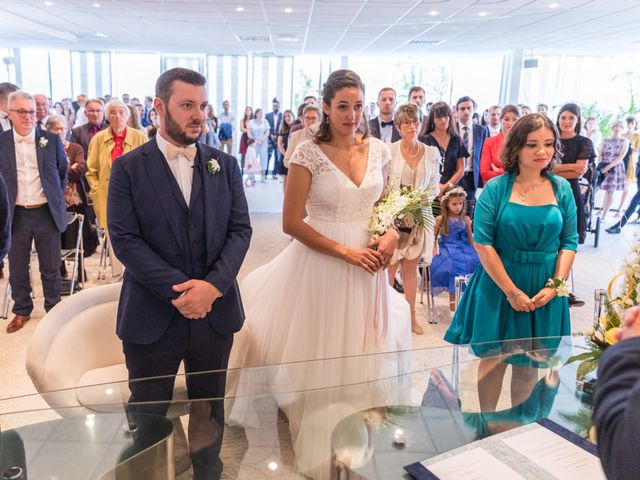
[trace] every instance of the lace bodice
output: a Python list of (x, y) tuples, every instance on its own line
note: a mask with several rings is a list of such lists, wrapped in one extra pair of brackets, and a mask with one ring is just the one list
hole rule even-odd
[(382, 167), (389, 163), (391, 156), (387, 145), (375, 138), (369, 137), (369, 144), (367, 166), (365, 175), (359, 187), (332, 163), (316, 143), (310, 140), (299, 144), (289, 163), (302, 165), (311, 172), (312, 180), (306, 204), (306, 210), (310, 217), (322, 220), (339, 222), (360, 221), (368, 221), (371, 216), (375, 202), (379, 199), (382, 193), (384, 184)]

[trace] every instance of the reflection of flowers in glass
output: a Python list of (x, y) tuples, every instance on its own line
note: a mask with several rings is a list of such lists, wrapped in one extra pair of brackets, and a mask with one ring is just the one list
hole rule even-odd
[(220, 171), (220, 166), (217, 160), (215, 159), (210, 159), (207, 163), (207, 171), (208, 171), (210, 175), (214, 175)]
[(44, 137), (40, 137), (39, 142), (40, 149), (41, 148), (45, 149), (48, 143), (48, 139), (47, 138), (43, 136)]

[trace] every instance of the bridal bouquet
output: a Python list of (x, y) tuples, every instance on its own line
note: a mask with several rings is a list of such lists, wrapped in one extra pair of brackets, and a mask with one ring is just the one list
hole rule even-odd
[(409, 186), (405, 186), (398, 190), (394, 189), (390, 189), (385, 196), (374, 208), (369, 227), (373, 239), (380, 238), (389, 228), (396, 227), (400, 229), (406, 228), (410, 229), (414, 227), (425, 228), (432, 226), (433, 221), (432, 217), (426, 214), (425, 208), (430, 207), (431, 203), (428, 199), (433, 193), (429, 189), (423, 188), (416, 188)]
[(591, 372), (597, 368), (601, 356), (605, 349), (617, 342), (616, 335), (622, 323), (626, 310), (631, 307), (640, 305), (640, 236), (637, 236), (637, 240), (627, 258), (623, 264), (621, 272), (614, 276), (610, 282), (604, 300), (604, 314), (594, 322), (592, 327), (583, 332), (586, 340), (586, 352), (575, 355), (568, 359), (567, 363), (580, 362), (577, 371), (577, 379), (582, 380)]

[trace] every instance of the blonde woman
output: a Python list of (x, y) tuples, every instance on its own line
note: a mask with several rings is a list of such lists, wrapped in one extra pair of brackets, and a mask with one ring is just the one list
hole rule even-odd
[[(407, 186), (418, 188), (429, 188), (435, 196), (439, 192), (440, 166), (441, 156), (437, 147), (424, 145), (418, 138), (423, 116), (415, 104), (406, 104), (399, 107), (394, 117), (394, 124), (402, 139), (390, 145), (392, 158), (389, 170), (389, 188), (398, 189)], [(423, 333), (423, 329), (417, 322), (415, 312), (415, 300), (417, 288), (417, 265), (422, 257), (430, 265), (433, 251), (433, 228), (434, 220), (430, 207), (427, 212), (431, 222), (427, 229), (408, 226), (400, 227), (400, 238), (391, 260), (388, 270), (389, 278), (392, 285), (398, 267), (402, 264), (402, 275), (405, 297), (410, 306), (412, 331), (419, 335)]]

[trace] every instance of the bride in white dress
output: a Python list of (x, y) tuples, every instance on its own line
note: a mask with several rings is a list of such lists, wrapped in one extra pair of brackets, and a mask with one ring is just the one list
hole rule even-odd
[[(407, 369), (401, 353), (344, 358), (383, 352), (400, 352), (410, 349), (411, 337), (409, 308), (405, 300), (388, 286), (385, 269), (395, 249), (398, 235), (393, 228), (373, 243), (367, 229), (374, 207), (385, 187), (390, 151), (384, 143), (358, 131), (363, 119), (364, 87), (356, 73), (346, 70), (332, 72), (324, 86), (323, 119), (316, 139), (300, 144), (291, 158), (283, 214), (283, 230), (296, 240), (269, 263), (249, 274), (240, 286), (247, 320), (252, 335), (251, 344), (233, 347), (249, 349), (244, 367), (280, 364), (322, 359), (336, 359), (329, 362), (313, 362), (269, 370), (268, 378), (262, 380), (288, 417), (298, 471), (315, 479), (329, 478), (330, 441), (333, 428), (345, 416), (365, 408), (398, 403), (403, 393), (401, 374)], [(245, 397), (256, 393), (258, 379), (243, 371), (236, 400), (229, 421), (251, 427), (251, 406)], [(326, 387), (354, 384), (358, 387), (331, 389)], [(292, 395), (278, 395), (278, 392), (299, 392)]]

